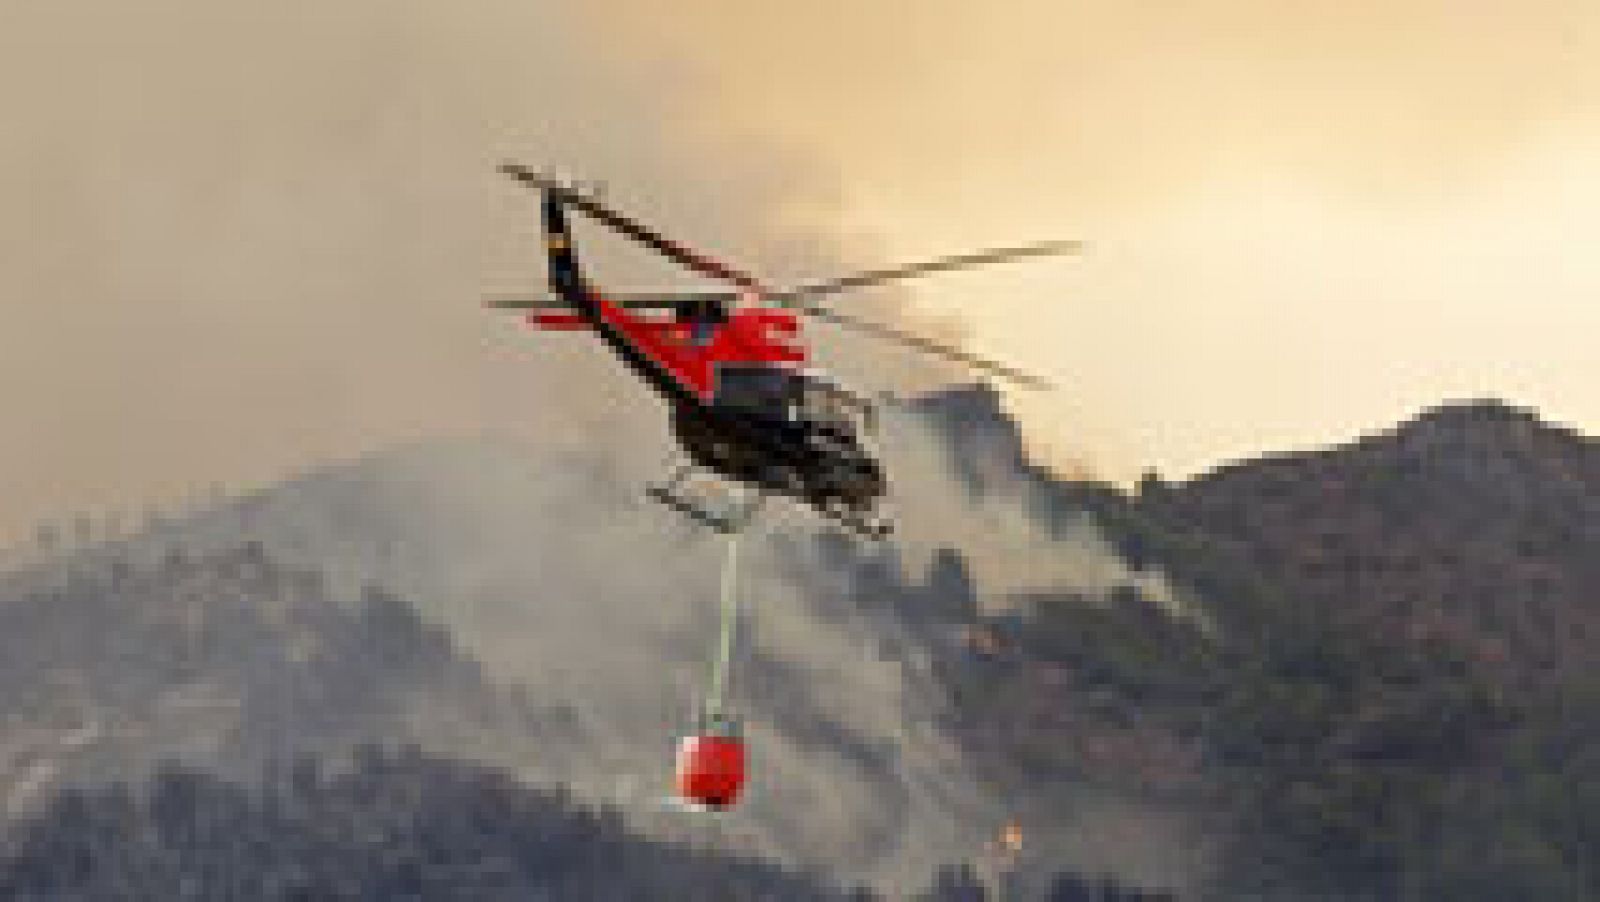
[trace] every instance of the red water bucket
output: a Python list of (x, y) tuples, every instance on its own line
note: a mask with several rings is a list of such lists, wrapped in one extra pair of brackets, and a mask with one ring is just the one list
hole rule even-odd
[(738, 736), (711, 733), (686, 736), (679, 742), (676, 763), (676, 784), (679, 795), (687, 802), (718, 809), (730, 806), (737, 800), (745, 781), (746, 763), (744, 743)]

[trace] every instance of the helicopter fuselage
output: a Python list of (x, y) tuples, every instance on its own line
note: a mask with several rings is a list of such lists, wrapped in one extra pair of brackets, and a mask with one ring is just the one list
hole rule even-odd
[[(865, 271), (782, 290), (773, 289), (751, 275), (683, 246), (553, 177), (509, 162), (500, 171), (535, 188), (540, 194), (551, 299), (492, 302), (493, 308), (529, 310), (528, 323), (542, 329), (591, 331), (670, 405), (673, 434), (692, 464), (755, 490), (757, 504), (767, 493), (792, 497), (866, 535), (882, 536), (888, 528), (878, 508), (887, 490), (883, 467), (862, 440), (872, 412), (864, 401), (804, 366), (808, 355), (800, 339), (801, 315), (860, 331), (1021, 384), (1039, 388), (1047, 383), (1018, 369), (890, 326), (857, 318), (816, 304), (818, 298), (905, 279), (1025, 257), (1077, 252), (1079, 242), (1051, 241), (942, 257), (911, 265)], [(580, 267), (567, 214), (569, 209), (699, 275), (732, 287), (728, 290), (605, 295), (591, 286)], [(698, 513), (695, 507), (671, 495), (671, 488), (684, 479), (681, 470), (670, 485), (650, 494), (689, 513)]]
[(869, 405), (814, 370), (808, 370), (797, 318), (791, 311), (611, 300), (590, 286), (580, 270), (564, 208), (567, 204), (589, 205), (585, 199), (547, 187), (543, 201), (550, 288), (566, 308), (560, 312), (532, 314), (529, 323), (545, 329), (591, 329), (636, 375), (669, 403), (673, 436), (691, 463), (763, 495), (780, 495), (799, 501), (866, 534), (884, 535), (888, 525), (876, 512), (887, 488), (882, 466), (865, 445), (862, 427), (872, 420)]
[(716, 405), (674, 405), (671, 418), (673, 435), (691, 461), (730, 480), (751, 486), (762, 492), (790, 497), (832, 515), (869, 521), (888, 489), (882, 465), (867, 447), (858, 424), (845, 418), (815, 419), (791, 416), (789, 408), (776, 406), (765, 410)]

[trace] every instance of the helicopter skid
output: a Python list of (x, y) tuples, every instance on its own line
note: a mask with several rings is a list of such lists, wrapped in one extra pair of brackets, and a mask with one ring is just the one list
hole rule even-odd
[[(684, 464), (665, 483), (647, 485), (646, 496), (657, 502), (723, 534), (740, 533), (752, 523), (767, 497), (765, 492), (731, 483), (722, 477), (691, 464)], [(820, 502), (800, 496), (801, 500), (827, 519), (851, 533), (869, 540), (882, 540), (893, 532), (893, 520), (880, 510), (850, 506), (835, 499)]]
[(742, 491), (731, 486), (719, 477), (700, 474), (693, 465), (682, 467), (667, 483), (646, 486), (646, 493), (648, 497), (694, 520), (725, 534), (738, 533), (748, 526), (764, 501), (764, 495), (758, 491)]

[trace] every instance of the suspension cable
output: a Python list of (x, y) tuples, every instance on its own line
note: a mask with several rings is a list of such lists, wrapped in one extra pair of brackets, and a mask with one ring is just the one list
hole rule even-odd
[(726, 704), (727, 679), (738, 625), (739, 609), (736, 582), (740, 532), (733, 532), (728, 535), (727, 552), (721, 580), (720, 626), (717, 650), (712, 662), (709, 689), (704, 705), (704, 718), (708, 728), (722, 725)]

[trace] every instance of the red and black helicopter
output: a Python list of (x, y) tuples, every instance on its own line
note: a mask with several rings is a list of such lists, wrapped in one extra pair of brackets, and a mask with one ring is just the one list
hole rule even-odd
[[(894, 341), (1023, 385), (1042, 386), (1042, 381), (1017, 369), (884, 325), (839, 313), (817, 301), (850, 290), (1023, 257), (1076, 252), (1080, 242), (1054, 241), (945, 257), (906, 266), (872, 270), (789, 288), (772, 288), (749, 274), (691, 250), (601, 203), (594, 193), (545, 173), (507, 162), (500, 170), (540, 192), (551, 298), (488, 300), (490, 308), (529, 311), (528, 322), (539, 329), (592, 331), (671, 405), (671, 430), (688, 459), (664, 484), (649, 487), (651, 496), (726, 533), (743, 529), (768, 494), (792, 497), (864, 536), (883, 537), (893, 525), (880, 509), (888, 486), (883, 467), (864, 441), (874, 420), (872, 404), (809, 367), (799, 333), (802, 314)], [(724, 291), (601, 294), (581, 269), (567, 215), (569, 207), (697, 274), (731, 285)], [(719, 511), (684, 491), (702, 470), (744, 489), (749, 498)]]

